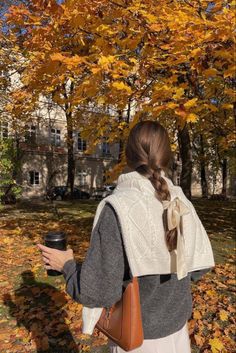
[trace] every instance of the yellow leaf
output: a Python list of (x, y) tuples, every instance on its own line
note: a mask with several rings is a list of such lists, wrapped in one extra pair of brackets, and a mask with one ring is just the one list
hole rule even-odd
[(170, 91), (171, 89), (172, 88), (166, 85), (163, 85), (163, 86), (159, 84), (155, 84), (154, 87), (154, 89), (158, 91), (163, 91), (161, 92), (166, 91)]
[(35, 264), (37, 265), (34, 265), (31, 269), (32, 272), (36, 273), (41, 266), (40, 264)]
[(185, 103), (184, 104), (185, 108), (188, 109), (192, 107), (196, 106), (198, 98), (195, 98), (190, 100)]
[(214, 68), (209, 68), (211, 69), (204, 70), (203, 73), (207, 78), (209, 77), (213, 77), (217, 75), (218, 71)]
[(203, 12), (201, 12), (201, 16), (205, 21), (206, 19), (206, 14)]
[(172, 144), (171, 145), (171, 149), (174, 153), (177, 149), (177, 145), (178, 144), (174, 143)]
[(222, 321), (227, 321), (228, 319), (228, 315), (227, 311), (223, 310), (220, 310), (219, 314), (221, 322)]
[(25, 344), (29, 343), (29, 342), (31, 339), (31, 337), (29, 336), (27, 337), (23, 337), (22, 342)]
[(51, 54), (50, 57), (52, 61), (63, 61), (67, 58), (64, 56), (60, 53), (53, 53), (55, 54)]
[(225, 88), (224, 91), (224, 93), (230, 96), (231, 97), (235, 98), (236, 92), (235, 90), (229, 88)]
[(195, 57), (195, 56), (199, 57), (202, 53), (202, 49), (201, 48), (197, 48), (191, 51), (191, 56)]
[(108, 55), (110, 56), (101, 56), (99, 59), (98, 64), (102, 66), (106, 66), (114, 62), (115, 58), (115, 56), (114, 56)]
[(14, 239), (12, 238), (3, 238), (3, 240), (2, 240), (5, 244), (9, 245), (13, 243), (14, 243)]
[(217, 111), (218, 111), (218, 109), (215, 105), (211, 104), (204, 104), (204, 106), (205, 106), (210, 109), (210, 110), (214, 112)]
[(191, 113), (189, 114), (188, 114), (186, 118), (187, 122), (196, 122), (198, 120), (198, 116), (196, 114), (192, 113)]
[(151, 23), (151, 24), (156, 22), (157, 21), (157, 17), (150, 13), (145, 12), (147, 11), (142, 10), (138, 11), (146, 18), (149, 23)]
[(137, 63), (137, 59), (133, 58), (130, 58), (129, 61), (136, 64)]
[(108, 25), (100, 24), (102, 25), (100, 25), (95, 29), (99, 31), (108, 30), (110, 27)]
[(211, 339), (210, 338), (209, 343), (211, 347), (212, 353), (220, 353), (224, 347), (223, 343), (217, 338), (213, 338), (215, 339)]
[(206, 294), (211, 297), (217, 296), (217, 292), (214, 290), (208, 290), (207, 289)]
[(226, 104), (222, 104), (221, 107), (221, 108), (226, 109), (232, 109), (233, 108), (233, 104), (225, 103)]
[(182, 97), (184, 94), (184, 89), (182, 88), (178, 88), (176, 91), (175, 95), (173, 97), (174, 99), (178, 99)]
[(67, 65), (73, 67), (71, 66), (76, 66), (82, 62), (83, 61), (80, 56), (76, 55), (75, 56), (66, 58), (64, 58), (64, 61)]
[(167, 104), (167, 107), (171, 109), (175, 109), (178, 105), (175, 103), (171, 102)]
[(119, 74), (112, 74), (112, 77), (115, 79), (120, 78), (122, 76)]
[(100, 68), (95, 67), (91, 69), (92, 73), (95, 74), (101, 70)]
[(81, 36), (80, 40), (83, 46), (84, 44), (85, 46), (85, 43), (82, 37)]
[(162, 29), (162, 25), (161, 24), (157, 24), (155, 23), (150, 25), (150, 29), (153, 31), (157, 31), (157, 32), (161, 30)]
[(112, 86), (118, 90), (125, 90), (129, 93), (133, 92), (132, 91), (130, 87), (121, 81), (117, 81), (113, 83)]
[(99, 104), (104, 104), (105, 102), (105, 101), (104, 97), (98, 97), (97, 102)]

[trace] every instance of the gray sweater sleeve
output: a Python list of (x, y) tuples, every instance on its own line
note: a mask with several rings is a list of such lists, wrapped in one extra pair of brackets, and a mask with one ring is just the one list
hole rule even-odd
[(125, 260), (123, 252), (123, 246), (121, 237), (119, 224), (115, 212), (110, 204), (107, 203), (103, 208), (97, 223), (93, 230), (88, 251), (82, 266), (78, 264), (73, 260), (67, 261), (63, 268), (63, 274), (66, 281), (66, 291), (74, 300), (88, 307), (110, 307), (121, 298), (124, 273), (125, 269)]

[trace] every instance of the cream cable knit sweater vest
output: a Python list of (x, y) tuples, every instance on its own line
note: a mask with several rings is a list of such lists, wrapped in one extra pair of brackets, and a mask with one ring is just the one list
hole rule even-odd
[[(155, 274), (177, 273), (177, 251), (169, 252), (166, 245), (164, 228), (162, 216), (164, 207), (162, 203), (155, 197), (155, 190), (151, 183), (148, 179), (135, 171), (133, 172), (119, 175), (117, 186), (112, 194), (101, 201), (97, 208), (93, 224), (94, 229), (102, 209), (106, 202), (109, 202), (115, 210), (121, 225), (123, 240), (130, 268), (133, 276), (139, 276)], [(204, 227), (198, 216), (192, 203), (185, 196), (180, 186), (175, 186), (169, 178), (165, 176), (164, 171), (161, 171), (161, 175), (167, 182), (171, 196), (171, 201), (177, 197), (188, 209), (188, 213), (182, 215), (181, 229), (181, 233), (183, 237), (182, 255), (186, 270), (186, 273), (182, 274), (182, 278), (189, 272), (206, 268), (214, 267), (215, 264), (211, 245)], [(83, 333), (87, 333), (92, 334), (95, 325), (101, 314), (102, 308), (89, 308), (83, 307)]]

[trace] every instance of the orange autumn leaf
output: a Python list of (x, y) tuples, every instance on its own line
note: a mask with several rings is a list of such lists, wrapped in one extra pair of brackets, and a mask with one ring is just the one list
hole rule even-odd
[(205, 338), (199, 334), (194, 334), (194, 336), (197, 346), (201, 346), (199, 347), (203, 346), (203, 345), (205, 342)]
[(194, 310), (193, 315), (194, 319), (198, 320), (202, 318), (202, 317), (201, 313), (197, 310)]

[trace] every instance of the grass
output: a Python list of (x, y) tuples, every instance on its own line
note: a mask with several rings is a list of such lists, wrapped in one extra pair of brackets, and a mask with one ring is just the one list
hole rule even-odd
[(214, 250), (214, 254), (216, 263), (224, 263), (229, 261), (234, 253), (236, 236), (235, 228), (236, 224), (235, 221), (235, 217), (236, 201), (218, 201), (199, 199), (194, 199), (193, 203), (200, 218), (204, 226), (211, 241)]

